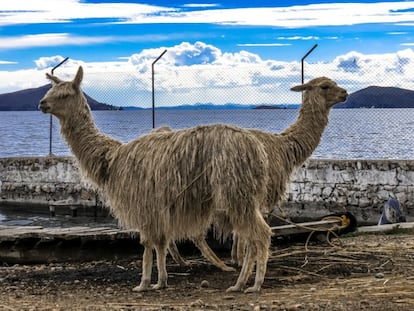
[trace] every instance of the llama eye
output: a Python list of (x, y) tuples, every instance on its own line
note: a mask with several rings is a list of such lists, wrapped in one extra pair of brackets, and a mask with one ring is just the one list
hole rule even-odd
[(321, 89), (325, 90), (329, 89), (329, 86), (327, 85), (323, 85), (322, 84)]

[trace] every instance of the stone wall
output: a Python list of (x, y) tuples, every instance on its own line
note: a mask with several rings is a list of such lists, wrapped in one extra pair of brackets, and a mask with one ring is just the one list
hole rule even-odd
[[(311, 159), (294, 174), (284, 207), (290, 216), (294, 219), (314, 219), (333, 213), (348, 211), (355, 215), (360, 223), (377, 223), (385, 200), (390, 196), (397, 197), (407, 212), (409, 218), (414, 208), (414, 160), (331, 160)], [(6, 158), (0, 159), (0, 204), (50, 205), (50, 201), (69, 200), (77, 204), (88, 206), (95, 205), (96, 194), (81, 178), (74, 159), (70, 157), (52, 157), (30, 158)]]
[(360, 223), (372, 224), (377, 223), (385, 202), (390, 196), (398, 198), (409, 219), (414, 209), (414, 160), (332, 160), (310, 159), (303, 167), (296, 172), (288, 193), (286, 207), (291, 209), (293, 216), (308, 218), (308, 217), (323, 216), (330, 212), (339, 212), (348, 211), (355, 215)]
[(16, 157), (12, 158), (0, 158), (0, 204), (18, 205), (22, 204), (31, 205), (49, 205), (49, 202), (65, 200), (78, 204), (88, 206), (95, 205), (96, 194), (87, 183), (83, 181), (81, 177), (75, 161), (72, 157)]

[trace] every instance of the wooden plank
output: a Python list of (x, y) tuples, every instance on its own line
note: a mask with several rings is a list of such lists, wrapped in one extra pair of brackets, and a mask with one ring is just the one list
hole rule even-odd
[(334, 228), (342, 224), (340, 220), (321, 220), (319, 221), (307, 222), (303, 223), (299, 223), (277, 226), (271, 227), (271, 229), (274, 233), (275, 236), (281, 236), (286, 235), (303, 233), (310, 232), (314, 230), (322, 231), (326, 231)]
[(124, 238), (132, 236), (135, 231), (124, 230), (111, 227), (89, 227), (81, 226), (66, 228), (46, 228), (39, 226), (2, 226), (0, 228), (0, 241), (8, 241), (31, 237), (38, 238), (52, 238), (72, 239), (78, 237), (82, 238), (87, 237), (92, 239), (101, 240), (108, 238), (113, 239), (120, 237)]
[(414, 228), (414, 222), (407, 222), (403, 223), (388, 224), (377, 226), (379, 225), (369, 226), (362, 226), (357, 228), (357, 232), (362, 233), (368, 233), (373, 232), (371, 233), (378, 232), (385, 232), (397, 229), (410, 229)]
[(22, 231), (31, 230), (43, 229), (45, 227), (39, 226), (13, 226), (1, 225), (0, 228), (0, 232), (2, 232), (4, 230), (9, 230), (11, 229), (18, 230)]
[[(83, 226), (64, 228), (46, 228), (39, 226), (23, 226), (19, 227), (13, 226), (0, 226), (0, 240), (8, 240), (28, 237), (53, 238), (72, 239), (77, 237), (84, 238), (90, 238), (100, 240), (107, 238), (115, 239), (117, 237), (132, 237), (140, 233), (136, 230), (127, 230), (109, 227), (94, 227), (94, 228)], [(322, 220), (318, 221), (308, 222), (270, 227), (276, 236), (278, 236), (310, 232), (313, 230), (323, 231), (332, 229), (342, 224), (340, 220)]]

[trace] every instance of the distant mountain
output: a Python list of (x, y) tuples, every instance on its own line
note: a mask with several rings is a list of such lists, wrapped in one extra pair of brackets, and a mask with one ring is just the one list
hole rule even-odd
[(395, 87), (387, 87), (371, 86), (355, 92), (349, 95), (348, 99), (343, 103), (335, 105), (335, 108), (414, 108), (414, 91)]
[[(156, 110), (231, 110), (254, 109), (295, 109), (301, 106), (294, 104), (266, 104), (260, 105), (248, 104), (244, 104), (228, 103), (224, 104), (202, 103), (197, 103), (193, 104), (182, 105), (172, 106), (163, 106), (155, 107)], [(121, 110), (148, 110), (153, 108), (147, 108), (131, 106), (126, 106), (124, 107), (120, 107)]]
[(231, 103), (222, 104), (204, 103), (196, 103), (194, 104), (190, 104), (174, 106), (167, 106), (169, 107), (164, 106), (156, 107), (157, 110), (233, 110), (246, 109), (250, 109), (256, 107), (253, 105), (246, 105)]
[[(9, 93), (0, 94), (0, 111), (31, 111), (38, 110), (38, 104), (41, 99), (50, 88), (50, 84), (35, 88), (27, 89)], [(116, 110), (120, 108), (110, 105), (105, 104), (97, 101), (89, 96), (85, 94), (85, 96), (92, 110)]]
[(262, 104), (264, 105), (259, 105), (252, 108), (254, 109), (296, 109), (300, 107), (300, 105), (294, 104)]

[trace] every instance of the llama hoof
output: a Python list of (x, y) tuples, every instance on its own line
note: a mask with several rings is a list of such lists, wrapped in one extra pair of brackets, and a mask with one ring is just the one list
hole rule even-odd
[(150, 290), (151, 288), (147, 286), (143, 286), (139, 285), (141, 286), (137, 286), (132, 289), (132, 291), (137, 292), (142, 292)]
[(143, 279), (142, 281), (141, 279), (140, 285), (133, 288), (133, 291), (136, 292), (140, 292), (147, 291), (151, 289), (150, 286), (150, 280), (148, 279)]
[(234, 272), (237, 270), (234, 268), (226, 265), (223, 267), (221, 267), (222, 270), (228, 272)]
[(261, 289), (261, 287), (259, 286), (253, 286), (248, 288), (243, 292), (246, 293), (256, 293), (260, 291)]
[(156, 284), (152, 286), (153, 291), (154, 290), (158, 290), (167, 288), (167, 284), (166, 283), (164, 284)]
[(241, 287), (236, 285), (234, 286), (229, 287), (229, 288), (225, 291), (229, 293), (230, 292), (239, 292), (241, 291)]

